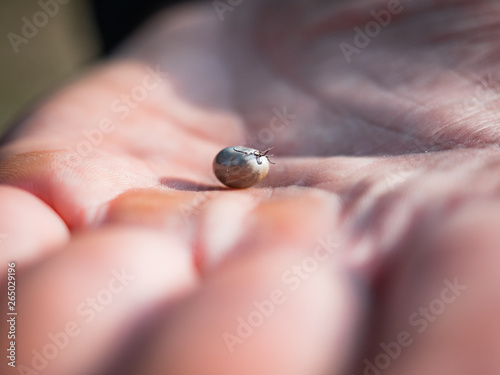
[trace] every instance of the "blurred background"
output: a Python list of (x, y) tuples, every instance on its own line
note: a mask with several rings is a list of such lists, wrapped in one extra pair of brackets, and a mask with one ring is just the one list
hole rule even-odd
[(102, 55), (107, 54), (146, 19), (158, 9), (182, 1), (140, 0), (0, 0), (0, 134), (28, 108), (31, 102), (68, 81)]
[(0, 52), (0, 132), (4, 132), (6, 127), (14, 120), (31, 101), (75, 75), (80, 69), (98, 56), (100, 49), (100, 43), (97, 29), (93, 20), (91, 5), (89, 1), (81, 0), (75, 0), (60, 6), (58, 14), (51, 18), (44, 27), (40, 27), (37, 34), (26, 44), (19, 44), (17, 54), (9, 38), (9, 33), (14, 33), (24, 38), (22, 31), (23, 24), (22, 17), (33, 20), (34, 14), (42, 10), (36, 0), (1, 0), (0, 5), (0, 33), (1, 37)]

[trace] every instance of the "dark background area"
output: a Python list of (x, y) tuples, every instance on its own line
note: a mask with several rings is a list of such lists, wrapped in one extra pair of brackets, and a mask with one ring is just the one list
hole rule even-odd
[(121, 42), (154, 13), (162, 8), (184, 2), (189, 0), (74, 0), (59, 6), (57, 13), (48, 17), (48, 22), (37, 30), (36, 35), (29, 39), (27, 44), (19, 44), (17, 52), (9, 38), (10, 32), (24, 37), (22, 30), (26, 19), (31, 22), (37, 13), (44, 11), (37, 0), (0, 0), (0, 135), (35, 101), (78, 75), (101, 56), (108, 55)]
[(133, 32), (137, 27), (153, 14), (162, 8), (180, 3), (187, 2), (187, 0), (130, 0), (126, 1), (120, 0), (91, 0), (92, 7), (96, 24), (100, 33), (102, 50), (106, 54), (110, 53), (114, 47)]

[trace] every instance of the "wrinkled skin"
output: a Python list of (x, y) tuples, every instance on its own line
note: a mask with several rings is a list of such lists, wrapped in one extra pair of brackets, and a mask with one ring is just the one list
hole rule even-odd
[[(499, 139), (500, 80), (499, 3), (495, 1), (425, 0), (401, 3), (404, 9), (348, 63), (339, 46), (343, 42), (353, 44), (354, 28), (373, 20), (370, 11), (386, 9), (386, 1), (245, 1), (219, 19), (211, 4), (181, 8), (158, 15), (111, 60), (101, 63), (42, 103), (10, 133), (1, 150), (0, 229), (6, 236), (2, 243), (1, 264), (17, 260), (17, 364), (32, 368), (33, 350), (42, 351), (54, 335), (69, 329), (74, 335), (40, 373), (61, 374), (363, 374), (367, 361), (374, 363), (384, 344), (403, 338), (405, 345), (383, 374), (498, 374), (500, 370), (499, 281), (500, 170)], [(275, 164), (259, 187), (234, 192), (221, 186), (211, 172), (211, 161), (220, 149), (240, 143), (263, 150), (274, 145)], [(245, 319), (257, 310), (253, 302), (270, 298), (274, 290), (274, 311), (246, 338), (226, 345), (224, 333), (237, 334), (238, 317)], [(112, 103), (147, 79), (147, 98), (118, 113)], [(320, 266), (313, 270), (305, 258), (318, 255), (321, 241), (334, 249), (329, 257), (322, 252)], [(98, 296), (107, 305), (89, 309), (86, 299)], [(157, 66), (164, 73), (158, 86), (148, 77)], [(272, 122), (276, 112), (286, 106), (287, 122)], [(292, 278), (291, 272), (304, 261), (308, 271)], [(94, 135), (95, 146), (82, 146), (87, 134)], [(95, 132), (107, 117), (112, 121), (104, 131)], [(127, 281), (112, 281), (123, 270)], [(107, 301), (106, 288), (117, 292)], [(409, 318), (419, 312), (419, 323)], [(79, 146), (84, 155), (74, 156)]]

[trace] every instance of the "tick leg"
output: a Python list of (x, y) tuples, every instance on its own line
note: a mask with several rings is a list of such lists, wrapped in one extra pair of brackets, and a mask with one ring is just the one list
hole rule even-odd
[[(266, 156), (268, 152), (274, 148), (275, 147), (270, 147), (272, 148), (269, 148), (262, 152), (260, 152), (261, 156)], [(271, 154), (270, 156), (272, 156)]]
[(252, 153), (247, 152), (235, 149), (234, 147), (233, 149), (234, 151), (245, 154), (246, 155), (252, 155)]
[(277, 163), (273, 163), (270, 159), (270, 157), (275, 156), (273, 155), (268, 155), (268, 152), (274, 148), (275, 147), (270, 147), (272, 148), (269, 148), (262, 152), (259, 152), (260, 155), (258, 156), (266, 157), (270, 164), (275, 164)]
[(277, 164), (275, 163), (270, 160), (270, 156), (274, 156), (272, 155), (264, 155), (267, 159), (270, 164)]

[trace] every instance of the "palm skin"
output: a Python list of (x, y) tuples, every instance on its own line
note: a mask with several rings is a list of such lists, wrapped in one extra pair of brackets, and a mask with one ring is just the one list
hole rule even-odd
[[(401, 332), (408, 332), (412, 341), (383, 372), (391, 374), (445, 374), (496, 373), (500, 367), (495, 351), (498, 341), (497, 270), (498, 150), (498, 80), (495, 76), (499, 5), (492, 1), (412, 2), (348, 64), (338, 45), (354, 38), (353, 28), (371, 21), (370, 11), (387, 6), (378, 2), (261, 2), (239, 4), (221, 23), (211, 5), (186, 7), (159, 15), (118, 54), (46, 100), (10, 135), (1, 150), (0, 180), (1, 229), (6, 235), (2, 262), (18, 261), (18, 364), (33, 368), (33, 357), (74, 321), (80, 330), (43, 370), (53, 374), (163, 373), (184, 374), (282, 373), (286, 374), (359, 373), (382, 352), (381, 344), (396, 341)], [(275, 165), (259, 187), (239, 192), (223, 188), (212, 175), (211, 162), (221, 148), (239, 145), (273, 149)], [(447, 281), (458, 280), (465, 290), (420, 333), (408, 318), (438, 298)], [(276, 289), (285, 295), (249, 337), (228, 345), (226, 333), (236, 334), (239, 316), (246, 318), (257, 309), (253, 303), (269, 299)], [(108, 286), (115, 273), (124, 271), (130, 280), (106, 307), (87, 302)], [(297, 270), (323, 240), (337, 250), (310, 273)], [(294, 271), (294, 288), (282, 277)], [(281, 123), (273, 120), (285, 108)], [(95, 315), (82, 314), (91, 305)], [(138, 101), (140, 86), (147, 95)]]

